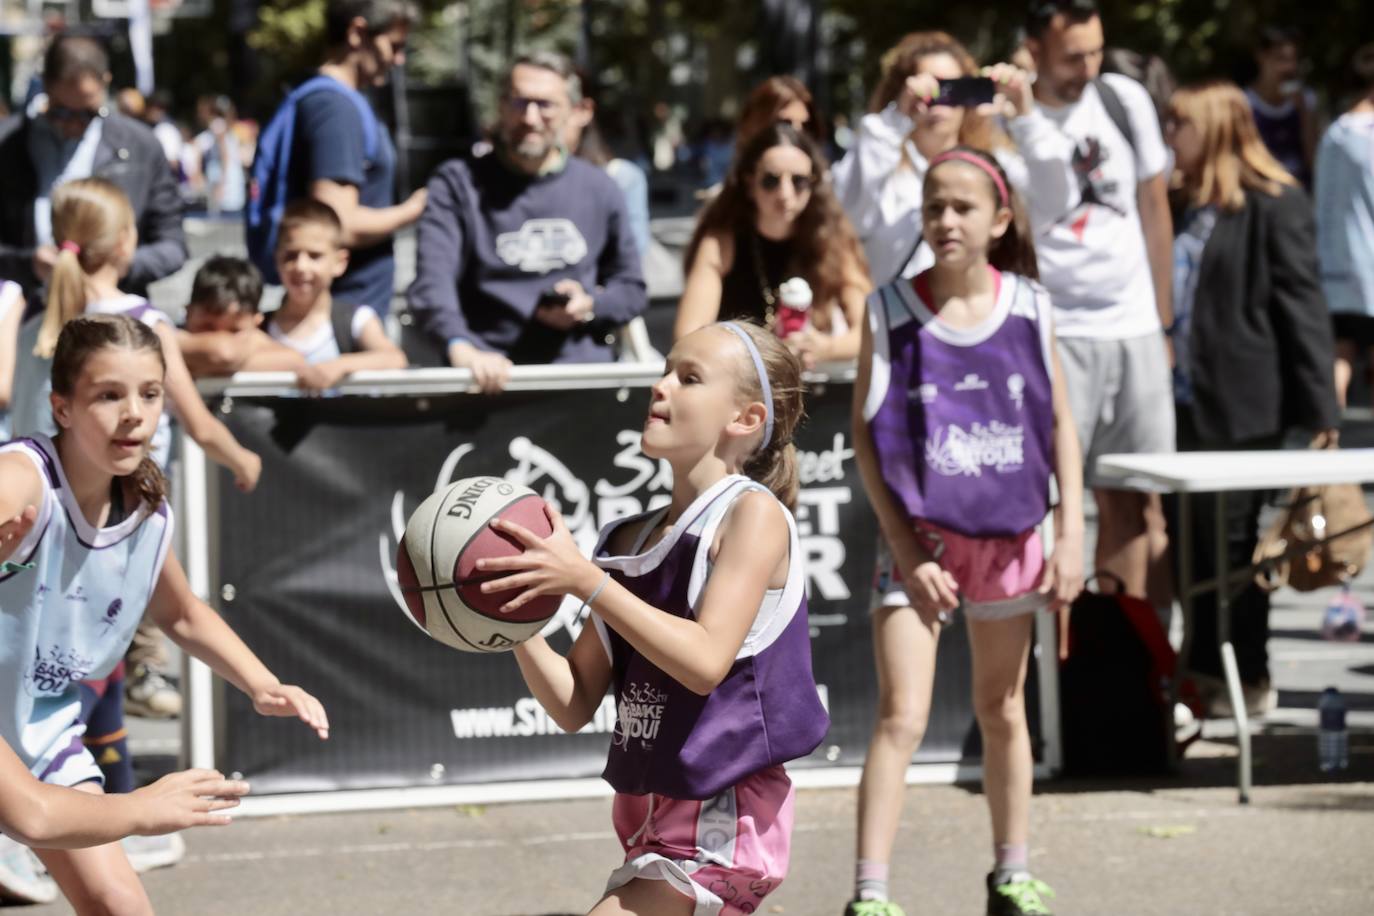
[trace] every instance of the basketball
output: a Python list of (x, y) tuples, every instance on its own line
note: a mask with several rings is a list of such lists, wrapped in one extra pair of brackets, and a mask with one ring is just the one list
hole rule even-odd
[(543, 538), (552, 533), (543, 499), (527, 487), (496, 477), (473, 477), (460, 480), (429, 496), (411, 515), (397, 552), (396, 570), (410, 619), (432, 638), (462, 651), (489, 653), (506, 652), (538, 633), (559, 608), (561, 595), (540, 596), (507, 615), (499, 609), (519, 591), (482, 593), (481, 583), (510, 573), (481, 574), (475, 570), (479, 559), (517, 555), (524, 550), (519, 542), (489, 525), (498, 517), (521, 525)]

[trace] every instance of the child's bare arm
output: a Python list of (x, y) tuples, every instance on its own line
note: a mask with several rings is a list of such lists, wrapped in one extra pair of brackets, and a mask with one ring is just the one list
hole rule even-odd
[(273, 339), (270, 335), (258, 328), (249, 328), (236, 333), (241, 338), (244, 352), (242, 362), (236, 371), (248, 372), (297, 371), (306, 365), (305, 358), (296, 350)]
[[(1084, 580), (1083, 559), (1084, 522), (1083, 503), (1083, 460), (1066, 388), (1066, 383), (1057, 348), (1051, 345), (1052, 392), (1054, 415), (1054, 461), (1060, 499), (1054, 511), (1055, 544), (1052, 557), (1048, 563), (1042, 591), (1051, 596), (1051, 606), (1058, 610), (1068, 606), (1082, 589)], [(1061, 640), (1061, 656), (1064, 648)]]
[(369, 317), (363, 327), (358, 340), (361, 350), (298, 370), (298, 377), (302, 387), (313, 390), (322, 390), (333, 387), (350, 374), (357, 371), (400, 369), (408, 368), (408, 361), (403, 351), (389, 339), (380, 321), (374, 317)]
[(158, 325), (156, 331), (163, 346), (166, 369), (165, 385), (167, 396), (190, 437), (204, 449), (211, 459), (228, 468), (234, 475), (240, 489), (250, 491), (255, 487), (261, 471), (261, 457), (239, 444), (229, 429), (209, 411), (196, 388), (181, 352), (176, 332), (166, 323)]
[(878, 520), (880, 529), (887, 543), (910, 599), (934, 610), (953, 610), (958, 604), (957, 585), (938, 565), (916, 538), (911, 521), (903, 507), (899, 506), (882, 477), (871, 429), (865, 415), (865, 405), (869, 396), (873, 348), (872, 327), (866, 315), (863, 321), (852, 412), (852, 430), (855, 458), (865, 492)]
[(696, 619), (678, 617), (646, 603), (615, 580), (600, 586), (605, 574), (582, 555), (560, 515), (547, 508), (554, 533), (542, 539), (523, 527), (501, 519), (492, 523), (493, 527), (524, 544), (524, 553), (513, 557), (481, 559), (477, 568), (484, 572), (507, 572), (511, 575), (482, 584), (484, 593), (509, 592), (512, 597), (501, 610), (511, 612), (536, 596), (548, 594), (599, 595), (591, 607), (639, 652), (683, 686), (701, 695), (709, 694), (724, 679), (739, 652), (774, 573), (789, 551), (789, 531), (782, 510), (772, 498), (759, 494), (747, 494), (739, 499), (722, 528), (720, 547)]
[(0, 830), (28, 847), (72, 849), (103, 845), (133, 834), (154, 835), (202, 825), (227, 825), (230, 817), (216, 813), (238, 805), (238, 798), (248, 792), (248, 785), (240, 780), (226, 780), (220, 773), (208, 770), (193, 770), (168, 775), (151, 785), (128, 794), (98, 795), (63, 787), (44, 784), (37, 780), (7, 744), (0, 740)]
[(179, 329), (176, 334), (179, 347), (188, 370), (194, 378), (228, 376), (238, 371), (245, 355), (243, 346), (236, 333), (225, 331), (208, 331), (194, 333)]
[(610, 684), (611, 674), (610, 662), (592, 621), (589, 617), (567, 657), (561, 656), (550, 647), (542, 636), (536, 636), (515, 648), (514, 653), (527, 686), (556, 724), (566, 732), (576, 732), (589, 722), (595, 714)]
[(320, 702), (300, 688), (283, 684), (242, 641), (218, 614), (193, 593), (174, 551), (169, 551), (147, 610), (161, 629), (184, 651), (208, 665), (215, 672), (251, 698), (257, 711), (264, 715), (297, 717), (317, 732), (322, 739), (328, 737), (328, 719)]

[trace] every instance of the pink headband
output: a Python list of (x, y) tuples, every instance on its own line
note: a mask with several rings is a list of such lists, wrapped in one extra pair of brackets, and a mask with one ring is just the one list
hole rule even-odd
[(60, 248), (61, 251), (69, 251), (78, 256), (80, 255), (81, 250), (81, 246), (75, 242), (69, 240), (61, 243)]
[(983, 158), (975, 154), (962, 150), (955, 149), (939, 154), (930, 161), (928, 171), (946, 162), (956, 160), (976, 166), (991, 178), (999, 194), (999, 202), (1001, 206), (1010, 207), (1010, 199), (1008, 189), (997, 169)]

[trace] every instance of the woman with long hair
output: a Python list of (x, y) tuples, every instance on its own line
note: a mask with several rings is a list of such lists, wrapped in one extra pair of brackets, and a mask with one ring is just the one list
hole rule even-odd
[[(1332, 372), (1333, 346), (1328, 314), (1319, 282), (1312, 205), (1300, 184), (1267, 150), (1243, 92), (1231, 82), (1215, 81), (1181, 88), (1171, 99), (1165, 137), (1174, 152), (1174, 322), (1169, 331), (1176, 357), (1175, 386), (1178, 446), (1181, 451), (1276, 448), (1289, 432), (1301, 428), (1332, 442), (1338, 419)], [(1233, 600), (1233, 640), (1248, 706), (1255, 715), (1265, 712), (1270, 696), (1267, 651), (1269, 601), (1267, 595), (1252, 584)], [(1193, 640), (1188, 664), (1206, 693), (1223, 694), (1213, 595), (1203, 595), (1194, 600)], [(1228, 556), (1232, 570), (1248, 565), (1257, 541), (1261, 496), (1239, 494), (1228, 500)], [(1197, 579), (1208, 579), (1216, 568), (1209, 503), (1203, 502), (1194, 510), (1193, 567)]]
[[(858, 352), (860, 326), (869, 285), (864, 255), (852, 228), (829, 185), (826, 162), (814, 140), (785, 123), (767, 126), (740, 150), (719, 194), (703, 209), (686, 256), (687, 277), (674, 329), (675, 340), (717, 320), (752, 319), (777, 332), (808, 368), (820, 363), (855, 359)], [(809, 319), (800, 331), (778, 322), (785, 284), (796, 289), (802, 280), (810, 291)]]
[(834, 168), (834, 187), (864, 246), (874, 285), (880, 285), (900, 276), (910, 276), (933, 265), (935, 258), (921, 236), (922, 187), (929, 160), (959, 144), (993, 152), (1015, 188), (1025, 190), (1025, 166), (991, 118), (972, 109), (938, 103), (939, 80), (976, 76), (979, 72), (975, 59), (958, 40), (941, 31), (925, 31), (908, 34), (882, 57), (882, 76), (870, 99), (869, 112), (861, 119), (853, 148)]

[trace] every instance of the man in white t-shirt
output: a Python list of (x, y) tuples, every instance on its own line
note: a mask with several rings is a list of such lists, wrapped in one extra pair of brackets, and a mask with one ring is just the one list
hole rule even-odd
[(1167, 545), (1158, 498), (1103, 488), (1094, 475), (1097, 456), (1112, 453), (1173, 451), (1175, 443), (1170, 361), (1163, 330), (1171, 325), (1172, 222), (1166, 195), (1168, 156), (1153, 103), (1143, 86), (1119, 74), (1100, 75), (1105, 40), (1101, 21), (1093, 0), (1051, 0), (1035, 4), (1027, 22), (1027, 46), (1038, 68), (1034, 82), (1008, 64), (993, 68), (1013, 109), (1008, 129), (1027, 165), (1030, 210), (1041, 279), (1051, 294), (1067, 389), (1086, 460), (1085, 479), (1094, 487), (1099, 513), (1096, 566), (1119, 574), (1130, 593), (1144, 597), (1152, 564), (1159, 565)]

